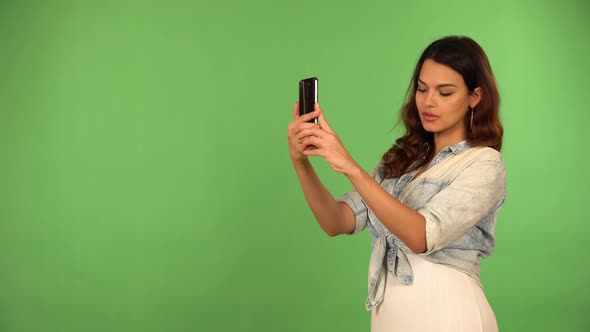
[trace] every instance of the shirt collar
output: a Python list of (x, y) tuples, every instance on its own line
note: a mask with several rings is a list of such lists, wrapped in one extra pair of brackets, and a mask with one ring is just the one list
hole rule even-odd
[(451, 152), (455, 154), (459, 154), (465, 150), (473, 146), (465, 140), (462, 141), (447, 147), (442, 150), (445, 151)]

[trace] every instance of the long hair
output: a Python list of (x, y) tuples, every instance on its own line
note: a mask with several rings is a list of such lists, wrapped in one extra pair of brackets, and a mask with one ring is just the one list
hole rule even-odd
[(467, 112), (464, 121), (466, 128), (467, 136), (466, 141), (474, 146), (487, 146), (500, 151), (502, 144), (503, 129), (499, 116), (499, 109), (500, 99), (495, 79), (488, 59), (482, 48), (471, 38), (463, 36), (448, 36), (433, 42), (425, 49), (416, 65), (406, 96), (405, 102), (401, 109), (401, 118), (406, 130), (405, 134), (396, 140), (395, 144), (383, 155), (382, 161), (388, 178), (394, 178), (408, 172), (419, 168), (434, 157), (434, 135), (423, 128), (415, 100), (419, 77), (424, 61), (430, 59), (440, 64), (446, 65), (461, 75), (470, 94), (479, 86), (482, 90), (482, 95), (480, 101), (473, 110), (473, 125), (470, 129), (471, 117), (471, 112)]

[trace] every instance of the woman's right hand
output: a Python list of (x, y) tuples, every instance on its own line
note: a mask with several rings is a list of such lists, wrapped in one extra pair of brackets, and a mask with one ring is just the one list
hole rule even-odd
[(318, 117), (319, 113), (318, 110), (299, 116), (299, 103), (296, 102), (293, 109), (293, 114), (294, 120), (289, 123), (287, 135), (288, 139), (290, 157), (293, 163), (305, 161), (308, 157), (302, 153), (307, 149), (312, 149), (316, 147), (302, 144), (302, 139), (297, 138), (298, 133), (302, 130), (309, 128), (317, 127), (318, 124), (306, 122), (312, 119)]

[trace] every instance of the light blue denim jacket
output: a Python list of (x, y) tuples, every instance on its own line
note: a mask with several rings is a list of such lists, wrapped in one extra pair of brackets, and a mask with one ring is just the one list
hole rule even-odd
[[(498, 211), (505, 199), (505, 180), (506, 174), (503, 160), (499, 152), (491, 148), (473, 147), (464, 141), (445, 148), (436, 155), (426, 170), (415, 179), (416, 170), (395, 178), (386, 179), (383, 166), (379, 164), (372, 172), (374, 179), (394, 197), (424, 216), (426, 223), (426, 235), (427, 251), (419, 255), (434, 263), (442, 264), (460, 270), (476, 280), (481, 285), (479, 278), (480, 268), (479, 257), (485, 258), (490, 255), (495, 245), (494, 230)], [(414, 277), (411, 266), (406, 255), (413, 254), (404, 243), (384, 227), (376, 216), (366, 205), (355, 189), (337, 199), (351, 207), (357, 221), (353, 234), (369, 228), (373, 250), (371, 256), (369, 270), (369, 293), (366, 303), (367, 310), (371, 310), (381, 303), (385, 288), (386, 275), (388, 271), (403, 284), (411, 285)]]

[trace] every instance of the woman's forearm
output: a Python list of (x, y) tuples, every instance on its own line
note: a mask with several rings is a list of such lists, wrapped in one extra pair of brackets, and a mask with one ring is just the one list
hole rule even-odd
[(420, 253), (426, 251), (427, 247), (426, 242), (425, 218), (420, 214), (399, 201), (378, 184), (378, 183), (358, 165), (352, 171), (346, 174), (353, 185), (366, 204), (389, 231), (400, 239), (411, 250), (415, 253)]
[(292, 163), (293, 164), (298, 177), (306, 200), (316, 219), (324, 231), (330, 236), (335, 236), (341, 234), (351, 233), (354, 229), (355, 225), (354, 215), (351, 209), (343, 204), (339, 204), (321, 182), (309, 160), (305, 160)]

